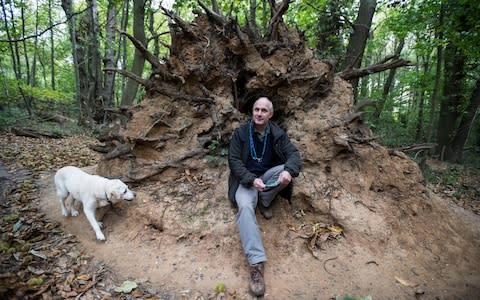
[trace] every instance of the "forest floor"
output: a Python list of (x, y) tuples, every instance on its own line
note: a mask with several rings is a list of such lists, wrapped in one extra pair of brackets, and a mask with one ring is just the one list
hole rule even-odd
[[(210, 192), (213, 185), (222, 193), (226, 190), (225, 168), (199, 178), (187, 170), (169, 184), (162, 183), (131, 186), (137, 193), (137, 199), (106, 210), (103, 219), (107, 241), (99, 242), (84, 216), (63, 218), (53, 188), (53, 173), (64, 165), (76, 165), (94, 173), (99, 155), (88, 148), (96, 141), (84, 135), (61, 139), (35, 139), (2, 134), (0, 138), (0, 216), (2, 220), (0, 298), (19, 299), (252, 299), (248, 291), (248, 270), (235, 225), (235, 211), (225, 198), (221, 201)], [(312, 236), (304, 233), (313, 224), (322, 226), (319, 217), (295, 203), (279, 202), (274, 206), (274, 219), (266, 220), (257, 214), (269, 260), (266, 265), (266, 299), (480, 299), (480, 170), (430, 161), (432, 180), (427, 185), (434, 207), (429, 217), (453, 224), (448, 232), (434, 234), (440, 241), (408, 239), (406, 233), (414, 234), (416, 228), (399, 227), (391, 230), (390, 235), (402, 237), (395, 246), (387, 241), (376, 242), (376, 237), (339, 231), (325, 235), (322, 249), (314, 253), (308, 246)], [(174, 187), (184, 192), (180, 195), (167, 192)], [(426, 222), (416, 224), (432, 230)]]

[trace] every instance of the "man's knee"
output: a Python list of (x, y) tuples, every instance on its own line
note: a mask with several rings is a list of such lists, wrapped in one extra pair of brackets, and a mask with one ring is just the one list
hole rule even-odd
[(255, 208), (256, 201), (253, 199), (247, 199), (243, 198), (241, 199), (237, 199), (236, 204), (237, 202), (238, 211), (246, 209), (254, 210)]

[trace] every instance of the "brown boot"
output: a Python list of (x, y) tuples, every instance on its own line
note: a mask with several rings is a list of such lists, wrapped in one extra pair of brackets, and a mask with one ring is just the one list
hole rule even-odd
[(259, 297), (263, 296), (265, 292), (265, 284), (263, 276), (264, 272), (264, 267), (263, 263), (260, 263), (250, 266), (250, 289), (254, 296)]
[(262, 214), (265, 219), (271, 219), (273, 216), (273, 212), (271, 208), (272, 207), (266, 207), (261, 203), (259, 203), (258, 206), (259, 209), (261, 214)]

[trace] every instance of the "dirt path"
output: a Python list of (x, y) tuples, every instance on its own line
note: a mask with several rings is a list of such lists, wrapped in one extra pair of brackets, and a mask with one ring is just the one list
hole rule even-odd
[[(370, 296), (375, 299), (474, 299), (480, 297), (479, 217), (442, 200), (434, 196), (438, 218), (451, 218), (462, 221), (453, 226), (450, 232), (445, 232), (443, 242), (425, 239), (420, 243), (413, 237), (422, 228), (399, 228), (395, 231), (385, 233), (399, 238), (376, 237), (353, 231), (345, 232), (343, 236), (324, 244), (324, 250), (319, 251), (316, 260), (306, 246), (305, 239), (300, 237), (300, 230), (319, 220), (319, 216), (303, 210), (297, 202), (290, 206), (285, 202), (278, 203), (274, 208), (275, 217), (268, 221), (257, 215), (269, 260), (266, 266), (266, 279), (267, 291), (265, 299), (342, 299), (346, 296), (364, 297)], [(235, 226), (235, 212), (227, 201), (213, 195), (204, 207), (199, 207), (194, 194), (181, 199), (191, 199), (189, 203), (162, 193), (162, 188), (155, 186), (136, 187), (138, 195), (134, 202), (122, 204), (106, 213), (104, 219), (106, 242), (96, 242), (95, 236), (83, 214), (76, 218), (62, 218), (52, 184), (52, 173), (42, 179), (42, 210), (51, 218), (60, 222), (66, 231), (77, 236), (87, 253), (104, 262), (114, 271), (134, 281), (147, 283), (158, 289), (186, 295), (196, 300), (195, 295), (212, 295), (217, 285), (224, 284), (231, 295), (235, 295), (240, 299), (249, 299), (247, 268)], [(196, 214), (190, 215), (185, 207), (196, 206)], [(221, 195), (225, 188), (222, 183), (216, 190), (215, 195)], [(424, 224), (420, 217), (418, 225)]]

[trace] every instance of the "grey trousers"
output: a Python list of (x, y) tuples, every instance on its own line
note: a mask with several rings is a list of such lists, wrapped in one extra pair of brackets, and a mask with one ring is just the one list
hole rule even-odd
[[(274, 198), (286, 185), (280, 185), (272, 189), (265, 192), (259, 192), (253, 187), (246, 187), (240, 184), (235, 195), (235, 199), (237, 203), (238, 211), (236, 218), (237, 227), (239, 231), (242, 245), (245, 254), (250, 265), (256, 264), (267, 260), (255, 214), (255, 209), (259, 200), (265, 207), (269, 207)], [(268, 170), (260, 177), (265, 183), (272, 178), (278, 178), (279, 174), (284, 170), (284, 165), (279, 165)]]

